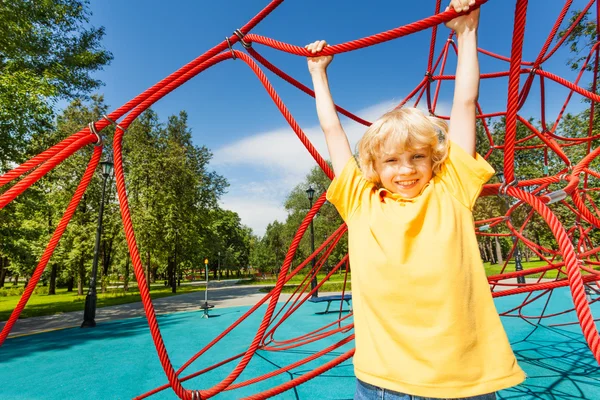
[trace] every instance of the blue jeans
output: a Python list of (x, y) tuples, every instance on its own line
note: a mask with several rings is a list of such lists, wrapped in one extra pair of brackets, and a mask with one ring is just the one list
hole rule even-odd
[[(442, 399), (427, 398), (423, 397), (410, 395), (381, 388), (364, 382), (357, 379), (357, 385), (354, 400), (444, 400)], [(481, 395), (455, 400), (496, 400), (496, 396), (494, 392), (487, 394)], [(452, 400), (451, 398), (446, 400)]]

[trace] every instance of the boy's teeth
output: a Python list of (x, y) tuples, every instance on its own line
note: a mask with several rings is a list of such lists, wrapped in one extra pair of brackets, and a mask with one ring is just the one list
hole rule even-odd
[(417, 180), (414, 180), (410, 181), (405, 181), (399, 182), (397, 183), (403, 186), (408, 186), (413, 184), (417, 182)]

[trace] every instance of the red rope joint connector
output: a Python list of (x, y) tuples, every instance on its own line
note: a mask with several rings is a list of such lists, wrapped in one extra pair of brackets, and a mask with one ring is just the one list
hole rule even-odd
[(519, 183), (520, 182), (516, 179), (509, 183), (502, 183), (499, 188), (498, 192), (500, 193), (498, 194), (505, 195), (506, 197), (508, 188), (512, 186), (516, 188)]
[(128, 130), (124, 128), (115, 121), (110, 118), (106, 115), (102, 115), (102, 118), (106, 120), (121, 130), (125, 133)]
[(229, 49), (232, 55), (232, 59), (235, 60), (237, 59), (237, 56), (236, 56), (231, 44), (229, 37), (226, 36), (225, 38)]
[(250, 42), (246, 42), (243, 38), (245, 37), (245, 35), (240, 29), (236, 29), (233, 33), (239, 38), (239, 40), (246, 49), (248, 49), (252, 47), (251, 43)]
[(95, 127), (95, 123), (94, 122), (90, 122), (88, 125), (90, 132), (96, 136), (97, 137), (97, 141), (93, 144), (96, 146), (102, 146), (103, 144), (103, 136), (98, 133)]

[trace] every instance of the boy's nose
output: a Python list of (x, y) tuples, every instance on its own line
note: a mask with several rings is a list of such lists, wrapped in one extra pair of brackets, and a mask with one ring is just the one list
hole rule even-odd
[(415, 169), (413, 165), (407, 164), (403, 164), (399, 166), (398, 173), (406, 175), (411, 174), (415, 172)]

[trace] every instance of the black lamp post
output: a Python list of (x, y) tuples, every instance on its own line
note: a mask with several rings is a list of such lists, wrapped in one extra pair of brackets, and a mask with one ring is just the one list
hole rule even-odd
[(100, 242), (102, 230), (102, 222), (104, 206), (104, 202), (107, 179), (112, 175), (113, 169), (113, 163), (109, 161), (105, 161), (100, 163), (103, 179), (102, 193), (98, 219), (92, 269), (88, 294), (86, 296), (84, 315), (84, 319), (81, 328), (88, 327), (95, 327), (96, 325), (95, 319), (97, 295), (96, 288), (96, 282), (98, 263)]
[(175, 228), (175, 244), (173, 262), (170, 279), (171, 281), (171, 287), (172, 293), (176, 293), (177, 289), (177, 262), (178, 240), (178, 228)]
[[(311, 247), (311, 254), (315, 252), (314, 239), (314, 229), (313, 222), (314, 216), (310, 223)], [(310, 185), (306, 192), (308, 196), (310, 206), (309, 209), (312, 209), (312, 205), (314, 197), (315, 191)], [(314, 290), (317, 285), (316, 273), (311, 281), (311, 290)], [(315, 270), (315, 256), (311, 259), (313, 274)], [(315, 292), (312, 297), (318, 297), (318, 292)]]
[[(522, 271), (523, 269), (521, 257), (520, 248), (517, 237), (514, 235), (510, 235), (513, 242), (513, 246), (515, 249), (514, 255), (515, 261), (515, 271)], [(522, 274), (517, 277), (517, 284), (526, 284), (525, 278)], [(503, 199), (505, 207), (504, 213), (508, 213), (509, 207), (508, 200), (504, 197)], [(497, 175), (503, 184), (505, 184), (504, 174), (501, 170)]]

